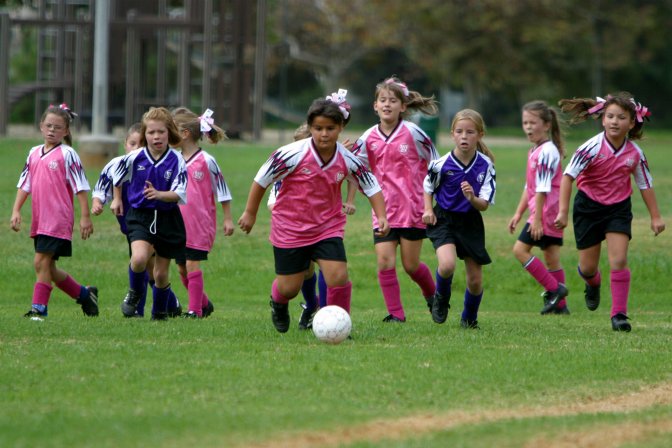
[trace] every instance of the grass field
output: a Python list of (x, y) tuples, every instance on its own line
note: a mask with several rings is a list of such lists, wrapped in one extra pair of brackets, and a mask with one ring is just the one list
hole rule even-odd
[[(287, 334), (278, 334), (271, 325), (268, 301), (274, 260), (268, 237), (269, 214), (264, 208), (251, 235), (220, 236), (204, 268), (206, 290), (217, 308), (210, 318), (199, 321), (176, 319), (166, 322), (122, 318), (119, 306), (127, 288), (127, 246), (110, 212), (94, 219), (95, 233), (89, 241), (73, 240), (73, 257), (57, 263), (77, 280), (100, 287), (101, 316), (87, 319), (77, 305), (55, 288), (46, 322), (32, 322), (21, 317), (29, 309), (34, 280), (32, 243), (28, 235), (31, 204), (24, 205), (22, 232), (12, 233), (8, 224), (19, 175), (32, 140), (0, 140), (0, 207), (4, 212), (5, 231), (0, 233), (2, 285), (0, 303), (0, 447), (133, 447), (352, 446), (356, 447), (625, 446), (666, 447), (672, 445), (672, 326), (670, 230), (654, 239), (640, 194), (633, 197), (635, 219), (629, 261), (633, 276), (629, 310), (634, 330), (627, 335), (610, 330), (608, 267), (603, 253), (603, 304), (593, 313), (583, 306), (582, 284), (575, 272), (577, 259), (571, 226), (566, 233), (562, 260), (568, 276), (570, 316), (539, 316), (541, 290), (510, 254), (515, 237), (505, 230), (524, 183), (526, 144), (494, 144), (498, 180), (497, 201), (485, 214), (488, 249), (494, 263), (484, 268), (485, 290), (477, 332), (458, 328), (465, 269), (460, 264), (455, 277), (452, 309), (445, 325), (433, 324), (417, 286), (398, 269), (408, 322), (402, 325), (381, 323), (386, 312), (376, 278), (368, 202), (359, 196), (357, 214), (347, 219), (346, 246), (353, 289), (353, 339), (336, 346), (323, 345), (309, 332), (297, 331), (300, 298), (291, 301), (292, 327)], [(273, 147), (232, 142), (208, 148), (217, 157), (234, 196), (232, 208), (235, 220), (241, 215), (252, 178)], [(659, 132), (642, 142), (652, 168), (660, 210), (670, 225), (672, 197), (672, 134)], [(427, 240), (422, 258), (434, 270), (437, 261)], [(174, 268), (171, 274), (177, 296), (187, 300)], [(99, 170), (87, 170), (93, 185)], [(579, 140), (570, 140), (568, 148), (575, 148)]]

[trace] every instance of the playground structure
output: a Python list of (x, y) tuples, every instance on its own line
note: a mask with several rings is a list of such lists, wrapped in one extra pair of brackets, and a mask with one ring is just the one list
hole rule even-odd
[[(265, 0), (184, 0), (176, 7), (176, 1), (158, 0), (149, 2), (130, 0), (110, 0), (108, 66), (108, 128), (114, 125), (130, 126), (151, 106), (186, 106), (197, 112), (209, 107), (214, 110), (216, 121), (222, 124), (230, 137), (237, 138), (247, 135), (258, 138), (261, 127), (263, 88), (263, 64)], [(0, 136), (6, 135), (9, 114), (13, 106), (24, 97), (34, 95), (35, 124), (48, 104), (66, 103), (82, 117), (77, 126), (90, 121), (92, 106), (93, 40), (95, 0), (36, 0), (37, 8), (33, 17), (12, 17), (7, 13), (0, 14)], [(16, 85), (9, 85), (9, 59), (13, 27), (34, 27), (37, 40), (36, 80)]]

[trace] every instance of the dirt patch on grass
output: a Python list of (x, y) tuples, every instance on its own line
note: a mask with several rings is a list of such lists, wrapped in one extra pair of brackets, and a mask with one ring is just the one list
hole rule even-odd
[[(395, 419), (377, 420), (356, 426), (339, 428), (328, 431), (299, 432), (274, 436), (272, 441), (247, 446), (262, 448), (270, 448), (291, 446), (296, 448), (342, 446), (358, 442), (374, 442), (412, 438), (427, 433), (447, 430), (466, 425), (487, 423), (513, 419), (568, 416), (586, 414), (634, 412), (655, 406), (672, 404), (672, 384), (667, 383), (628, 393), (594, 400), (590, 398), (576, 403), (542, 407), (526, 407), (511, 409), (497, 409), (469, 412), (456, 411), (439, 414), (423, 414)], [(670, 432), (672, 428), (672, 421), (665, 421), (650, 423), (641, 423), (637, 422), (614, 426), (598, 426), (596, 430), (561, 435), (550, 440), (539, 438), (529, 442), (529, 446), (547, 446), (558, 447), (573, 446), (590, 447), (594, 446), (607, 447), (626, 442), (635, 442), (655, 432)]]

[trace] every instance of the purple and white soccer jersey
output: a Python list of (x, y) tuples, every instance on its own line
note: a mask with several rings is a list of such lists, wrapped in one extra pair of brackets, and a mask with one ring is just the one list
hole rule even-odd
[(44, 235), (71, 241), (74, 222), (74, 195), (82, 191), (89, 191), (90, 187), (79, 157), (73, 148), (67, 145), (61, 144), (44, 154), (44, 144), (31, 148), (25, 165), (20, 177), (17, 187), (31, 195), (32, 218), (30, 236)]
[(528, 156), (525, 191), (526, 190), (529, 215), (527, 222), (531, 224), (534, 220), (536, 212), (536, 193), (545, 193), (546, 196), (542, 213), (543, 232), (546, 236), (562, 238), (563, 230), (554, 227), (554, 220), (559, 210), (559, 193), (562, 174), (560, 153), (552, 141), (547, 141), (530, 149)]
[[(381, 131), (379, 125), (372, 126), (357, 140), (352, 151), (374, 174), (381, 186), (385, 200), (388, 220), (391, 228), (427, 228), (421, 219), (424, 210), (423, 193), (423, 181), (427, 173), (428, 162), (439, 158), (437, 150), (429, 137), (414, 123), (402, 120), (388, 136)], [(378, 228), (377, 218), (372, 210), (373, 227)]]
[(331, 160), (324, 162), (314, 147), (311, 139), (304, 139), (280, 148), (273, 153), (260, 169), (254, 179), (261, 187), (266, 188), (277, 180), (282, 180), (282, 186), (272, 213), (270, 241), (275, 246), (281, 248), (290, 248), (307, 246), (328, 238), (337, 237), (343, 238), (346, 218), (342, 211), (341, 183), (348, 178), (356, 182), (365, 195), (369, 197), (380, 191), (380, 187), (374, 175), (358, 159), (339, 143)]
[[(113, 173), (117, 165), (125, 156), (119, 156), (114, 158), (105, 165), (93, 190), (92, 197), (99, 200), (103, 205), (109, 202), (113, 199)], [(121, 232), (127, 235), (127, 229), (125, 219), (125, 214), (129, 207), (129, 202), (127, 196), (127, 191), (128, 182), (124, 182), (122, 185), (122, 200), (124, 215), (118, 216), (116, 217), (119, 223)]]
[(424, 191), (433, 196), (436, 202), (442, 209), (452, 212), (467, 212), (474, 209), (462, 192), (461, 183), (466, 180), (472, 187), (476, 196), (491, 204), (495, 203), (496, 177), (494, 165), (488, 157), (482, 153), (477, 151), (474, 157), (466, 166), (450, 152), (439, 159), (430, 162), (427, 175), (424, 181)]
[(117, 164), (113, 174), (113, 182), (115, 186), (120, 186), (124, 181), (128, 181), (128, 198), (130, 207), (140, 209), (171, 210), (179, 205), (176, 203), (151, 200), (144, 197), (143, 192), (147, 181), (151, 182), (155, 189), (161, 191), (173, 191), (179, 195), (179, 204), (185, 204), (187, 200), (186, 192), (187, 184), (186, 166), (182, 155), (170, 147), (157, 161), (152, 157), (147, 148), (143, 147), (128, 154)]
[(200, 148), (186, 163), (188, 181), (187, 186), (187, 192), (188, 202), (180, 206), (186, 230), (187, 241), (186, 247), (193, 249), (209, 252), (212, 248), (215, 239), (217, 227), (217, 219), (216, 204), (231, 201), (232, 197), (218, 164), (212, 156)]
[(592, 200), (604, 205), (611, 205), (621, 202), (631, 196), (632, 190), (630, 175), (634, 176), (635, 182), (640, 190), (652, 188), (653, 182), (644, 153), (637, 144), (627, 139), (620, 148), (614, 148), (602, 132), (589, 140), (579, 147), (573, 155), (564, 173), (576, 179), (578, 189), (582, 191)]

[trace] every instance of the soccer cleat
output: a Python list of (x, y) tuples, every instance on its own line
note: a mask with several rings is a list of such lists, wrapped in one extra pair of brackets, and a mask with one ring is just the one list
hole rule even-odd
[(290, 316), (288, 310), (288, 304), (283, 304), (275, 302), (271, 298), (270, 302), (270, 306), (272, 311), (271, 315), (273, 324), (276, 330), (281, 333), (285, 333), (289, 330), (290, 322)]
[(433, 321), (436, 323), (441, 324), (445, 322), (448, 315), (448, 311), (450, 307), (450, 294), (446, 298), (437, 292), (434, 296), (433, 301), (431, 312)]
[(152, 315), (151, 320), (162, 321), (167, 320), (169, 316), (168, 312), (153, 312)]
[(626, 320), (630, 319), (624, 314), (620, 313), (611, 317), (612, 329), (615, 331), (631, 332), (631, 324)]
[(199, 319), (201, 318), (197, 313), (193, 311), (189, 311), (189, 312), (182, 314), (181, 317), (185, 319)]
[(405, 323), (407, 319), (403, 318), (399, 318), (390, 314), (391, 315), (386, 316), (382, 321), (388, 323), (392, 322), (393, 323)]
[(125, 317), (134, 317), (136, 313), (137, 306), (141, 298), (139, 294), (133, 289), (129, 289), (121, 305), (121, 309), (122, 313)]
[(462, 318), (460, 324), (461, 328), (466, 329), (480, 329), (479, 325), (477, 320), (471, 320)]
[(554, 291), (548, 291), (544, 296), (544, 305), (541, 310), (540, 314), (544, 315), (552, 312), (556, 309), (556, 305), (564, 298), (568, 295), (568, 291), (564, 284), (558, 282), (558, 288)]
[(43, 311), (42, 311), (34, 306), (32, 306), (30, 310), (26, 313), (25, 312), (24, 317), (30, 318), (33, 320), (42, 320), (42, 319), (47, 317), (48, 315), (48, 310), (46, 304)]
[(596, 286), (592, 286), (587, 284), (585, 285), (584, 294), (585, 301), (587, 308), (591, 311), (595, 311), (599, 307), (600, 301), (600, 285)]
[[(561, 308), (557, 306), (552, 309), (548, 314), (563, 315), (567, 315), (571, 314), (566, 304), (562, 307)], [(551, 292), (547, 291), (545, 291), (541, 294), (544, 302), (545, 307), (549, 299)]]
[(172, 309), (168, 309), (167, 313), (168, 317), (175, 318), (175, 317), (179, 317), (182, 313), (182, 309), (181, 305), (177, 299), (176, 297), (177, 303), (177, 307)]
[(299, 330), (306, 330), (312, 328), (312, 324), (313, 318), (317, 311), (317, 309), (308, 310), (306, 303), (302, 303), (301, 306), (303, 310), (301, 314), (298, 326)]
[(81, 305), (82, 310), (85, 315), (90, 316), (99, 316), (98, 297), (98, 290), (96, 286), (88, 286), (87, 288), (88, 292), (87, 297), (83, 299), (81, 298), (77, 299), (77, 303)]
[(434, 295), (428, 297), (424, 297), (424, 299), (428, 308), (430, 314), (432, 311), (432, 307)]
[(214, 306), (213, 304), (209, 299), (208, 302), (207, 306), (202, 308), (202, 317), (205, 318), (211, 315), (214, 311)]

